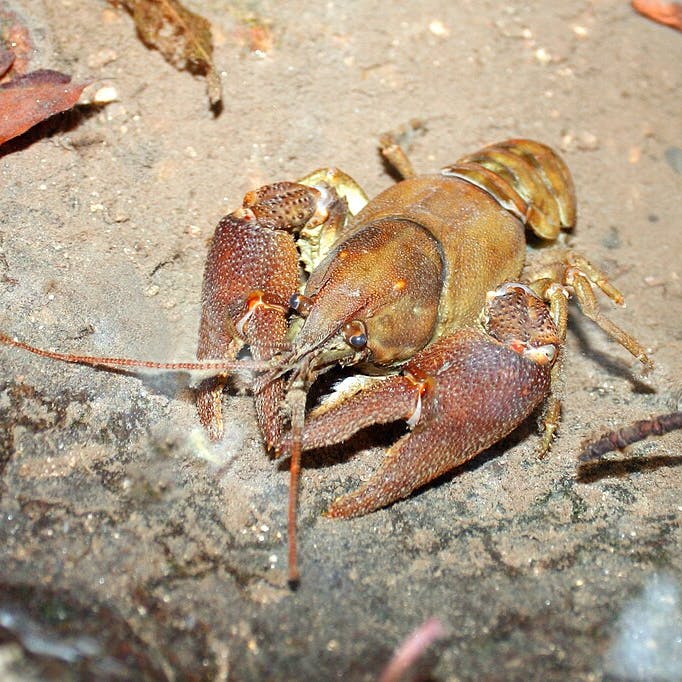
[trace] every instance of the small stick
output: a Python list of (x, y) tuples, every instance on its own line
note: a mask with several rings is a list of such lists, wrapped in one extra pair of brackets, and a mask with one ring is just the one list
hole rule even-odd
[(641, 420), (617, 430), (605, 434), (600, 438), (585, 445), (579, 459), (582, 463), (602, 458), (606, 454), (612, 451), (621, 450), (631, 444), (645, 439), (652, 435), (661, 435), (682, 428), (682, 411), (679, 411), (645, 420)]

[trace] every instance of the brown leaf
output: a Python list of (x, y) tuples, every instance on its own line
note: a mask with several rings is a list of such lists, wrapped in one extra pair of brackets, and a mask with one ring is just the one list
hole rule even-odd
[(667, 3), (656, 0), (632, 0), (632, 7), (638, 12), (648, 18), (659, 23), (675, 28), (682, 31), (682, 4), (678, 3)]
[[(15, 13), (0, 7), (0, 78), (6, 81), (17, 76), (25, 74), (28, 70), (28, 63), (33, 51), (33, 44), (30, 38), (28, 30), (21, 22), (19, 16)], [(7, 67), (8, 52), (12, 59)]]
[(70, 77), (57, 71), (47, 70), (38, 70), (17, 78), (7, 83), (0, 84), (0, 144), (21, 134), (38, 123), (53, 115), (71, 108), (78, 100), (86, 84), (71, 83)]
[(15, 60), (15, 55), (11, 52), (0, 47), (0, 79), (7, 73), (13, 64)]
[(148, 46), (159, 50), (167, 61), (177, 68), (206, 76), (208, 96), (212, 106), (218, 105), (222, 98), (220, 78), (213, 64), (212, 57), (213, 49), (210, 24), (206, 19), (188, 10), (177, 0), (109, 0), (112, 4), (125, 7), (132, 16), (141, 39)]

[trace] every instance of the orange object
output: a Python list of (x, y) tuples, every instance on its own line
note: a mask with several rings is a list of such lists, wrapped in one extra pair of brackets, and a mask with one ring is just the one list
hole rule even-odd
[(638, 12), (644, 16), (656, 22), (682, 31), (682, 3), (670, 3), (660, 2), (656, 0), (632, 0), (632, 7)]

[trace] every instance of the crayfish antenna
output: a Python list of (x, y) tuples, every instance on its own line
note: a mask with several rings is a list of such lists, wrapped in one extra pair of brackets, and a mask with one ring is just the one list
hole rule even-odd
[(607, 454), (616, 450), (622, 450), (632, 444), (645, 439), (653, 435), (660, 436), (672, 431), (682, 429), (682, 411), (657, 416), (651, 419), (640, 420), (614, 431), (606, 433), (599, 438), (588, 442), (583, 445), (583, 451), (579, 457), (580, 462), (590, 462), (601, 459)]
[(290, 479), (288, 513), (288, 580), (289, 586), (293, 591), (298, 587), (300, 579), (297, 562), (297, 519), (298, 493), (300, 477), (302, 445), (302, 436), (305, 418), (305, 409), (307, 393), (303, 387), (295, 384), (290, 390), (287, 397), (291, 415), (290, 446)]
[(118, 370), (142, 370), (146, 369), (172, 371), (199, 372), (208, 372), (209, 376), (246, 369), (257, 371), (267, 371), (273, 367), (272, 361), (247, 360), (187, 362), (160, 362), (114, 357), (79, 355), (46, 350), (12, 338), (0, 331), (0, 344), (6, 345), (18, 348), (39, 356), (68, 363)]

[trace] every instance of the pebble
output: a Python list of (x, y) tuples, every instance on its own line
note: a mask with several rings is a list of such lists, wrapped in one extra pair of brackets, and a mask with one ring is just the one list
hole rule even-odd
[(105, 48), (87, 57), (87, 64), (90, 69), (99, 69), (114, 61), (118, 58), (118, 54), (111, 48)]
[(598, 149), (600, 145), (599, 141), (596, 135), (586, 131), (582, 131), (584, 132), (579, 133), (577, 140), (577, 145), (579, 149), (592, 151)]
[(664, 153), (665, 159), (670, 167), (678, 174), (682, 175), (682, 149), (675, 146), (671, 146), (666, 149)]

